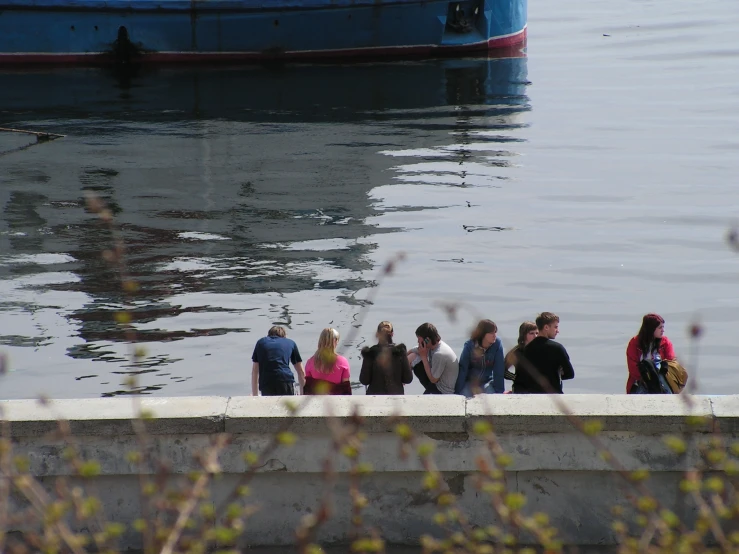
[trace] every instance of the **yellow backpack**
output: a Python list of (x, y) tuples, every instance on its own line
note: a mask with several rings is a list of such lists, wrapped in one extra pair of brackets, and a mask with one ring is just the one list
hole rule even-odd
[(667, 364), (668, 368), (665, 376), (666, 380), (674, 394), (679, 394), (686, 386), (688, 379), (688, 374), (686, 369), (676, 360), (662, 361)]

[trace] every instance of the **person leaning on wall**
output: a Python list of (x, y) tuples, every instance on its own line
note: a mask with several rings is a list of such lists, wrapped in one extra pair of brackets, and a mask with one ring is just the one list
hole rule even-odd
[(404, 395), (404, 385), (412, 382), (413, 376), (408, 360), (406, 346), (402, 344), (394, 344), (393, 339), (394, 330), (392, 324), (388, 321), (383, 321), (378, 324), (376, 335), (378, 343), (370, 347), (366, 347), (361, 350), (363, 361), (359, 379), (362, 384), (367, 386), (366, 395)]
[(257, 397), (261, 391), (262, 396), (272, 396), (295, 395), (295, 379), (290, 368), (291, 362), (298, 375), (298, 379), (301, 390), (305, 383), (305, 375), (299, 351), (295, 342), (287, 338), (285, 329), (280, 326), (274, 326), (268, 330), (267, 336), (262, 338), (256, 343), (252, 357), (252, 395)]
[(517, 344), (507, 352), (504, 359), (505, 375), (506, 380), (515, 381), (516, 374), (510, 369), (518, 367), (521, 363), (520, 359), (522, 355), (524, 347), (539, 335), (538, 329), (535, 323), (530, 321), (526, 321), (520, 324)]
[(671, 393), (676, 394), (682, 391), (687, 382), (688, 376), (686, 369), (678, 363), (673, 344), (665, 334), (665, 321), (663, 317), (655, 313), (650, 313), (643, 316), (642, 323), (637, 335), (631, 338), (627, 346), (626, 352), (628, 375), (626, 386), (626, 394), (648, 393)]
[(340, 338), (339, 332), (332, 328), (324, 328), (319, 337), (317, 348), (314, 354), (306, 363), (305, 371), (306, 375), (306, 383), (304, 389), (305, 394), (309, 395), (320, 394), (343, 395), (351, 395), (352, 391), (350, 383), (350, 363), (345, 357), (338, 354), (337, 349)]
[(417, 328), (415, 333), (419, 345), (408, 351), (408, 358), (414, 373), (425, 390), (424, 394), (454, 394), (459, 370), (459, 361), (453, 349), (446, 343), (441, 338), (436, 327), (430, 323), (424, 323)]
[(505, 393), (504, 366), (504, 355), (502, 341), (497, 335), (498, 327), (491, 319), (484, 319), (479, 321), (472, 333), (470, 339), (466, 341), (459, 359), (459, 372), (454, 391), (469, 398), (478, 393)]
[(560, 317), (550, 312), (543, 312), (535, 319), (539, 335), (529, 342), (523, 349), (519, 364), (516, 368), (516, 377), (513, 388), (514, 393), (542, 394), (549, 393), (563, 394), (563, 381), (573, 379), (575, 375), (568, 353), (562, 345), (553, 340), (559, 333)]

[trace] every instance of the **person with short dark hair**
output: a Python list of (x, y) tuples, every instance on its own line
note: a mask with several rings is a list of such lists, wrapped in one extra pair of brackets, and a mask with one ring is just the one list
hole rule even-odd
[(503, 347), (501, 339), (497, 336), (498, 326), (488, 318), (479, 321), (471, 335), (470, 340), (466, 341), (459, 359), (459, 371), (455, 387), (455, 393), (470, 397), (478, 393), (505, 393)]
[(523, 356), (519, 357), (520, 362), (516, 369), (516, 375), (513, 387), (514, 393), (542, 394), (547, 393), (563, 393), (562, 381), (574, 378), (574, 370), (566, 350), (562, 345), (554, 341), (559, 332), (559, 318), (556, 314), (549, 312), (543, 312), (535, 319), (539, 335), (528, 343), (523, 350)]
[(286, 332), (284, 328), (280, 326), (274, 326), (269, 329), (268, 334), (267, 336), (272, 337), (277, 337), (286, 338)]
[(367, 386), (366, 395), (404, 395), (404, 385), (412, 382), (413, 376), (408, 360), (405, 344), (394, 344), (393, 339), (393, 325), (388, 321), (381, 321), (377, 328), (376, 336), (379, 343), (370, 347), (366, 347), (361, 350), (363, 361), (359, 379), (362, 384)]
[(635, 393), (634, 385), (643, 378), (639, 369), (639, 363), (644, 360), (648, 360), (653, 363), (657, 371), (662, 371), (662, 364), (676, 359), (674, 347), (671, 341), (664, 335), (665, 321), (661, 316), (655, 313), (650, 313), (643, 316), (642, 324), (638, 334), (629, 341), (626, 352), (628, 372), (628, 377), (626, 387), (626, 393)]
[(419, 345), (408, 351), (408, 359), (419, 382), (423, 385), (425, 390), (424, 394), (454, 394), (459, 368), (458, 359), (452, 348), (442, 340), (435, 326), (430, 323), (424, 323), (417, 328), (415, 333)]
[(290, 368), (291, 362), (297, 372), (301, 392), (305, 382), (305, 375), (299, 350), (295, 342), (287, 338), (285, 329), (280, 326), (273, 326), (268, 332), (267, 336), (262, 338), (256, 343), (252, 357), (252, 396), (258, 396), (260, 391), (263, 396), (273, 396), (294, 395), (295, 378)]

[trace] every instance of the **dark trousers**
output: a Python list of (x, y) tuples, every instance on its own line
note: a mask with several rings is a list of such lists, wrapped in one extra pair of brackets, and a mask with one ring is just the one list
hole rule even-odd
[(424, 394), (442, 394), (437, 387), (436, 384), (432, 383), (426, 373), (423, 362), (417, 362), (413, 367), (413, 372), (419, 381), (423, 386), (425, 390)]
[(260, 389), (262, 396), (291, 396), (295, 395), (294, 382), (275, 382), (267, 384), (261, 386)]

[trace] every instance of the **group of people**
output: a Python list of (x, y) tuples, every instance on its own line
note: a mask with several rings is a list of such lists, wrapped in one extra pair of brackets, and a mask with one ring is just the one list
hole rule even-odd
[[(377, 344), (361, 349), (362, 363), (359, 380), (365, 386), (367, 395), (403, 395), (405, 386), (413, 381), (414, 375), (424, 389), (424, 394), (459, 394), (468, 397), (481, 393), (507, 393), (524, 394), (563, 393), (563, 382), (574, 378), (575, 372), (566, 349), (554, 340), (559, 333), (560, 318), (552, 312), (542, 312), (534, 322), (526, 321), (520, 325), (517, 344), (505, 354), (495, 322), (488, 319), (480, 320), (458, 356), (452, 347), (442, 340), (437, 328), (432, 323), (424, 323), (415, 330), (417, 345), (408, 350), (403, 343), (395, 344), (393, 325), (385, 320), (378, 325), (376, 334)], [(256, 344), (252, 358), (252, 394), (267, 396), (295, 395), (295, 380), (290, 364), (296, 369), (301, 394), (351, 394), (349, 361), (337, 352), (341, 334), (333, 328), (322, 329), (315, 352), (304, 365), (296, 343), (287, 337), (284, 327), (274, 326)], [(656, 387), (665, 387), (667, 370), (676, 366), (674, 347), (664, 333), (665, 320), (656, 313), (644, 315), (639, 333), (630, 340), (626, 351), (628, 372), (626, 393), (644, 393), (667, 392)], [(511, 390), (506, 391), (506, 379), (512, 382)]]

